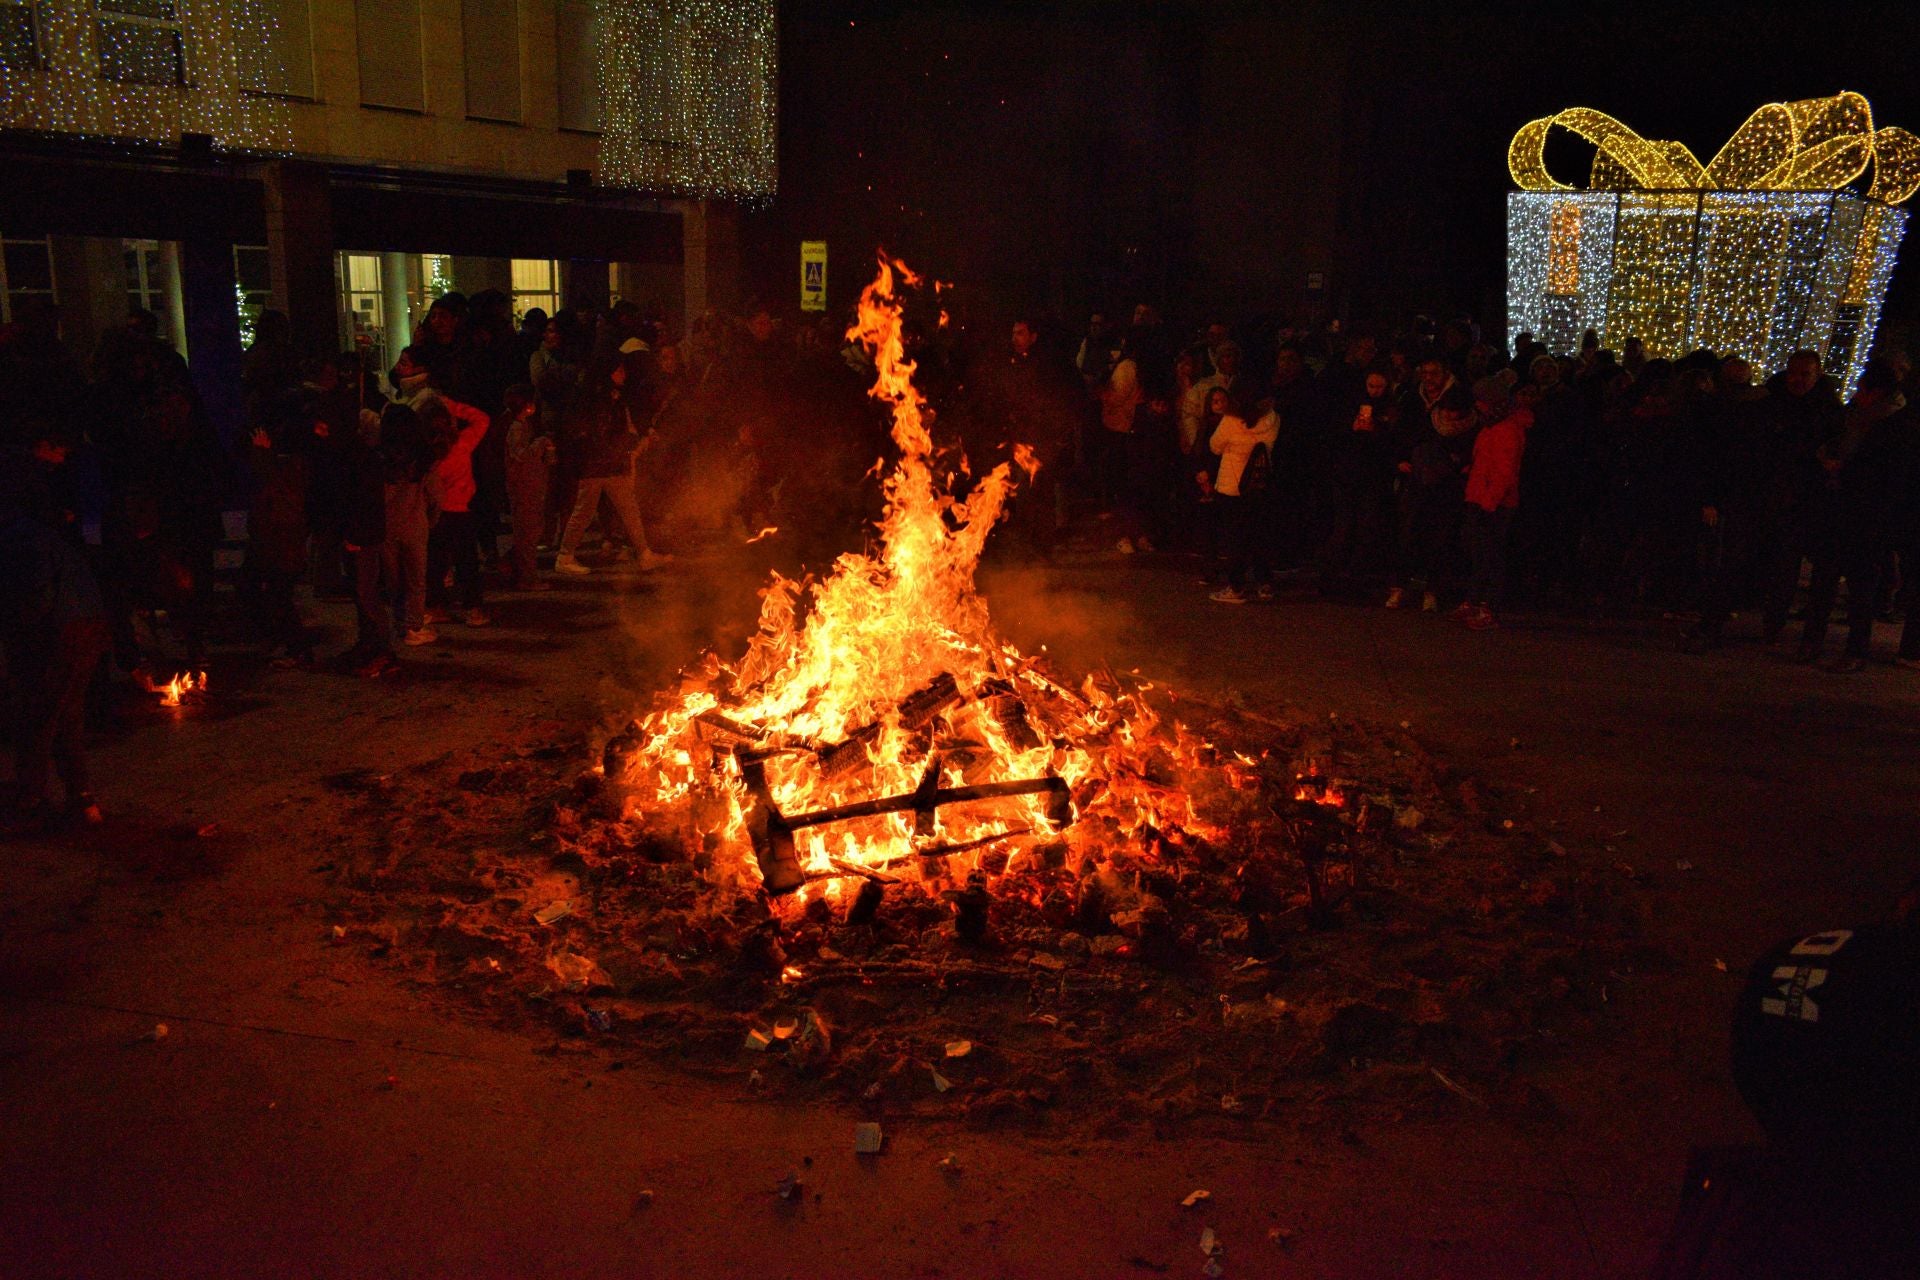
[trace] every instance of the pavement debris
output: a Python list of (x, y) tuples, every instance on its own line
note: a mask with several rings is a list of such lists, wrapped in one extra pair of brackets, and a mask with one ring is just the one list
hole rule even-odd
[(884, 1144), (884, 1134), (880, 1124), (868, 1122), (856, 1124), (854, 1148), (855, 1153), (864, 1155), (879, 1154)]
[(1212, 1193), (1206, 1189), (1197, 1189), (1190, 1192), (1181, 1202), (1183, 1208), (1191, 1209), (1202, 1203), (1211, 1199)]

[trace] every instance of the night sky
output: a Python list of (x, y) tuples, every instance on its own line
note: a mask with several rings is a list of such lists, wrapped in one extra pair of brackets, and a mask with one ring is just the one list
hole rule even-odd
[[(1325, 311), (1361, 321), (1392, 321), (1412, 311), (1471, 311), (1497, 325), (1503, 278), (1507, 140), (1524, 121), (1573, 105), (1595, 106), (1647, 136), (1679, 139), (1705, 163), (1759, 104), (1855, 89), (1873, 102), (1877, 122), (1920, 130), (1920, 88), (1910, 71), (1920, 40), (1920, 6), (1482, 6), (1110, 4), (814, 3), (782, 7), (781, 195), (746, 223), (750, 277), (767, 297), (789, 306), (795, 240), (826, 237), (833, 246), (833, 300), (844, 303), (867, 272), (866, 254), (879, 242), (976, 291), (984, 311), (1037, 310), (1076, 325), (1087, 309), (1153, 298), (1182, 319), (1305, 311), (1304, 271), (1326, 269)], [(1920, 328), (1920, 253), (1909, 245), (1890, 300), (1887, 327)], [(1557, 172), (1578, 181), (1587, 163), (1574, 142)]]

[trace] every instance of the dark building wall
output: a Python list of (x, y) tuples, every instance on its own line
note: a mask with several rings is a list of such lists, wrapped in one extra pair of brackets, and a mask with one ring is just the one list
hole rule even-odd
[(1260, 20), (1251, 8), (1228, 22), (1186, 6), (1103, 5), (786, 6), (783, 19), (781, 192), (771, 207), (747, 218), (748, 269), (757, 290), (786, 311), (797, 305), (798, 241), (825, 238), (831, 246), (830, 303), (845, 305), (871, 274), (871, 252), (877, 244), (958, 285), (1000, 320), (1011, 310), (1041, 310), (1078, 322), (1085, 307), (1125, 308), (1145, 299), (1181, 314), (1223, 298), (1236, 307), (1296, 301), (1308, 269), (1325, 269), (1334, 237), (1339, 131), (1283, 125), (1302, 112), (1337, 112), (1341, 48), (1333, 23), (1314, 23), (1310, 39)]
[[(783, 5), (781, 191), (771, 208), (747, 217), (747, 265), (756, 290), (789, 310), (797, 303), (798, 240), (824, 237), (832, 245), (831, 302), (843, 306), (871, 273), (870, 250), (879, 242), (1005, 309), (1051, 309), (1076, 322), (1082, 309), (1155, 298), (1180, 316), (1326, 313), (1364, 322), (1472, 311), (1497, 330), (1504, 305), (1506, 144), (1525, 121), (1577, 104), (1605, 110), (1647, 135), (1684, 140), (1705, 162), (1759, 104), (1854, 89), (1872, 99), (1879, 122), (1920, 130), (1920, 86), (1906, 66), (1920, 39), (1920, 6), (1879, 4), (1818, 7), (1422, 6), (1370, 2), (1246, 3), (833, 3)], [(1909, 246), (1890, 297), (1888, 323), (1909, 326), (1920, 311), (1920, 247)], [(1313, 271), (1325, 272), (1321, 298), (1305, 290)]]
[(1274, 7), (1252, 12), (1230, 10), (1203, 23), (1198, 60), (1188, 71), (1197, 87), (1193, 109), (1190, 222), (1195, 267), (1191, 302), (1226, 319), (1269, 311), (1292, 317), (1327, 315), (1343, 292), (1336, 252), (1342, 190), (1341, 173), (1349, 95), (1345, 66), (1346, 21), (1311, 6)]

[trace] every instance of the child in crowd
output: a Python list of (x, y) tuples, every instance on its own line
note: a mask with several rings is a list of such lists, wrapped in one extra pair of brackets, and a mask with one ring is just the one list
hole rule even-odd
[(382, 416), (363, 408), (358, 426), (345, 447), (346, 471), (341, 513), (343, 545), (351, 560), (357, 627), (356, 645), (343, 657), (344, 666), (358, 675), (371, 678), (390, 673), (397, 665), (392, 649), (392, 612), (381, 589), (386, 535), (385, 462), (382, 451)]
[(253, 486), (248, 516), (248, 535), (242, 584), (249, 608), (272, 648), (281, 651), (272, 659), (275, 666), (311, 669), (314, 664), (313, 645), (294, 600), (294, 589), (308, 568), (308, 534), (307, 503), (310, 469), (301, 445), (312, 445), (314, 427), (304, 421), (298, 399), (275, 406), (269, 414), (269, 425), (253, 429), (247, 463)]
[(488, 415), (474, 407), (438, 394), (418, 401), (416, 408), (428, 430), (434, 459), (427, 479), (428, 499), (435, 514), (428, 544), (426, 583), (430, 622), (447, 620), (454, 604), (445, 580), (451, 568), (464, 622), (470, 627), (488, 626), (490, 619), (482, 607), (482, 589), (477, 531), (470, 508), (477, 491), (473, 461), (474, 451), (491, 426)]
[(1507, 547), (1513, 513), (1518, 504), (1521, 463), (1536, 396), (1531, 384), (1517, 397), (1513, 390), (1516, 376), (1510, 369), (1481, 379), (1473, 389), (1482, 426), (1474, 440), (1471, 464), (1465, 485), (1465, 539), (1471, 556), (1472, 576), (1469, 594), (1454, 616), (1472, 630), (1488, 630), (1498, 626), (1495, 610), (1501, 605), (1506, 583)]
[(431, 463), (431, 442), (419, 414), (408, 405), (391, 405), (381, 418), (379, 447), (384, 493), (384, 529), (382, 545), (382, 568), (386, 593), (397, 601), (397, 613), (406, 644), (416, 646), (431, 643), (438, 638), (426, 623), (426, 571), (430, 519), (425, 480)]
[(1263, 600), (1272, 598), (1265, 543), (1265, 502), (1273, 446), (1277, 438), (1277, 420), (1270, 415), (1251, 426), (1235, 412), (1230, 393), (1225, 388), (1213, 387), (1207, 394), (1204, 420), (1215, 422), (1209, 440), (1210, 451), (1221, 459), (1211, 488), (1219, 505), (1222, 533), (1226, 543), (1228, 583), (1209, 597), (1217, 603), (1246, 604), (1250, 585)]
[(550, 476), (558, 457), (555, 442), (542, 428), (536, 394), (531, 386), (520, 384), (508, 388), (505, 395), (505, 414), (508, 424), (505, 446), (506, 475), (511, 518), (513, 581), (515, 590), (546, 591), (553, 585), (538, 577), (537, 549), (546, 520), (546, 507)]

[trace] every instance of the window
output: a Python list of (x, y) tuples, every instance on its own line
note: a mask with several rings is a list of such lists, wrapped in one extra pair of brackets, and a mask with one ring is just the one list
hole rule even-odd
[(535, 260), (513, 259), (510, 264), (511, 276), (512, 306), (516, 322), (530, 309), (538, 307), (551, 316), (560, 309), (559, 266), (557, 260)]
[(156, 85), (183, 85), (186, 81), (185, 39), (177, 0), (96, 0), (96, 30), (101, 78), (117, 82)]
[(557, 76), (559, 107), (559, 127), (566, 130), (598, 132), (602, 126), (597, 78), (596, 25), (592, 0), (560, 0), (557, 27)]
[(341, 283), (343, 305), (353, 318), (355, 333), (377, 331), (381, 327), (384, 313), (380, 256), (376, 254), (340, 253), (339, 258), (339, 275)]
[(250, 92), (311, 100), (315, 92), (309, 0), (258, 0), (278, 21), (271, 41), (244, 41), (239, 51), (243, 87)]
[(420, 258), (420, 271), (418, 277), (420, 286), (418, 302), (424, 307), (445, 294), (456, 291), (455, 287), (452, 256), (440, 254), (422, 254)]
[(356, 0), (360, 100), (362, 105), (420, 112), (425, 110), (421, 24), (418, 0)]
[(129, 309), (140, 309), (153, 312), (159, 321), (159, 330), (163, 335), (172, 333), (170, 267), (160, 242), (152, 240), (123, 240)]
[(237, 305), (245, 345), (251, 345), (252, 328), (263, 312), (275, 306), (272, 288), (270, 252), (266, 246), (234, 246), (234, 257)]
[(466, 115), (472, 119), (516, 123), (522, 118), (518, 0), (461, 0), (465, 49)]
[(0, 0), (0, 70), (23, 71), (38, 69), (41, 65), (39, 54), (34, 6), (30, 0)]
[(20, 314), (22, 307), (38, 299), (56, 302), (49, 240), (45, 239), (0, 238), (0, 322), (10, 322)]

